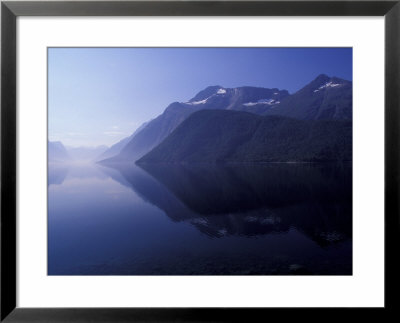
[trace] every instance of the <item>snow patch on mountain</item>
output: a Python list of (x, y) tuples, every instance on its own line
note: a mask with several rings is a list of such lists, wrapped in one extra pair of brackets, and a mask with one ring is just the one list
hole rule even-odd
[(218, 90), (217, 93), (218, 94), (226, 94), (226, 90), (222, 88)]
[(335, 87), (342, 85), (342, 84), (330, 82), (328, 82), (326, 83), (318, 88), (319, 89), (314, 90), (314, 93), (324, 89), (326, 88)]
[(243, 103), (244, 106), (254, 106), (260, 104), (273, 105), (278, 104), (281, 102), (274, 99), (261, 99), (256, 102), (251, 102)]
[(185, 104), (194, 105), (205, 104), (209, 98), (206, 98), (206, 99), (198, 101), (189, 102), (185, 102)]
[(209, 99), (217, 95), (227, 94), (225, 93), (227, 93), (226, 89), (220, 88), (218, 91), (205, 99), (197, 101), (192, 101), (184, 102), (184, 104), (194, 105), (205, 104), (206, 104)]

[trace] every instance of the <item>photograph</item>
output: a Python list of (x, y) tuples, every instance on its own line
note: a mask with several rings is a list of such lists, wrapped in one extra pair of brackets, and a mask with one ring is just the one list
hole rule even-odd
[(47, 274), (52, 276), (187, 275), (271, 275), (275, 276), (328, 275), (353, 275), (353, 49), (349, 47), (47, 47)]

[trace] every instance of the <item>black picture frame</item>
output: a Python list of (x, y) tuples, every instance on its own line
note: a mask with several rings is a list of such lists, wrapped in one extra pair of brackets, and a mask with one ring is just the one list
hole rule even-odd
[[(140, 322), (165, 322), (238, 321), (243, 322), (273, 319), (286, 319), (294, 316), (298, 319), (336, 321), (342, 319), (350, 319), (349, 313), (357, 315), (357, 319), (385, 320), (398, 314), (399, 296), (399, 268), (397, 264), (400, 253), (399, 183), (400, 175), (400, 142), (399, 137), (400, 113), (400, 1), (317, 1), (77, 1), (48, 1), (44, 2), (2, 1), (1, 6), (1, 287), (0, 318), (2, 322)], [(16, 308), (17, 291), (16, 280), (16, 184), (16, 80), (16, 20), (18, 16), (181, 16), (384, 16), (385, 22), (385, 304), (384, 308), (194, 308)]]

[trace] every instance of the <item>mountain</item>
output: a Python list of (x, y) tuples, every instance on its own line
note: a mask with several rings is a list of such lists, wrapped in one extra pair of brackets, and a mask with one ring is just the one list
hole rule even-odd
[(67, 162), (71, 160), (71, 158), (63, 144), (59, 141), (54, 142), (48, 141), (48, 162), (51, 163), (58, 163)]
[(280, 104), (262, 113), (264, 115), (277, 115), (306, 120), (352, 120), (352, 82), (335, 77), (330, 77), (326, 75), (322, 74), (310, 83), (295, 93), (281, 100)]
[(143, 129), (144, 129), (148, 122), (144, 122), (140, 127), (135, 130), (133, 134), (128, 137), (124, 138), (115, 144), (113, 145), (104, 152), (98, 156), (97, 155), (96, 161), (99, 161), (113, 157), (119, 154), (121, 151), (132, 138)]
[(301, 120), (278, 116), (261, 116), (251, 113), (239, 111), (204, 110), (194, 113), (181, 124), (158, 146), (137, 161), (138, 164), (145, 163), (193, 163), (246, 162), (334, 161), (344, 161), (352, 159), (352, 121), (334, 120)]
[(187, 102), (174, 102), (165, 109), (163, 113), (148, 123), (141, 131), (134, 135), (128, 142), (124, 142), (120, 151), (116, 156), (110, 158), (104, 157), (103, 163), (109, 163), (132, 162), (142, 157), (158, 145), (165, 139), (184, 121), (195, 112), (202, 110), (227, 110), (244, 111), (263, 116), (280, 116), (303, 120), (352, 120), (352, 82), (335, 77), (331, 77), (321, 74), (314, 80), (297, 92), (291, 95), (285, 90), (271, 89), (247, 86), (235, 88), (225, 88), (220, 85), (208, 87), (200, 92)]
[(126, 161), (133, 162), (148, 152), (160, 143), (180, 124), (193, 113), (200, 110), (243, 110), (255, 113), (263, 113), (280, 102), (284, 98), (290, 94), (285, 90), (271, 89), (252, 87), (226, 88), (219, 86), (211, 86), (200, 92), (193, 98), (186, 102), (175, 102), (169, 105), (162, 114), (151, 121), (127, 143), (117, 156), (103, 161), (107, 163)]
[(105, 152), (108, 148), (107, 146), (103, 145), (95, 147), (67, 147), (67, 150), (72, 159), (76, 161), (83, 161), (87, 162), (89, 161), (93, 161), (97, 158), (96, 157)]

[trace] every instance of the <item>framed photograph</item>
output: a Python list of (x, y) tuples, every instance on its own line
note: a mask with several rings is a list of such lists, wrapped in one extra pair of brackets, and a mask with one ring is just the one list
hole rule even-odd
[(318, 312), (337, 321), (352, 310), (362, 317), (382, 320), (397, 313), (399, 234), (399, 169), (400, 3), (396, 1), (46, 1), (2, 1), (1, 12), (1, 322), (30, 322), (253, 321), (256, 315), (274, 315), (280, 319), (294, 316), (310, 320)]

